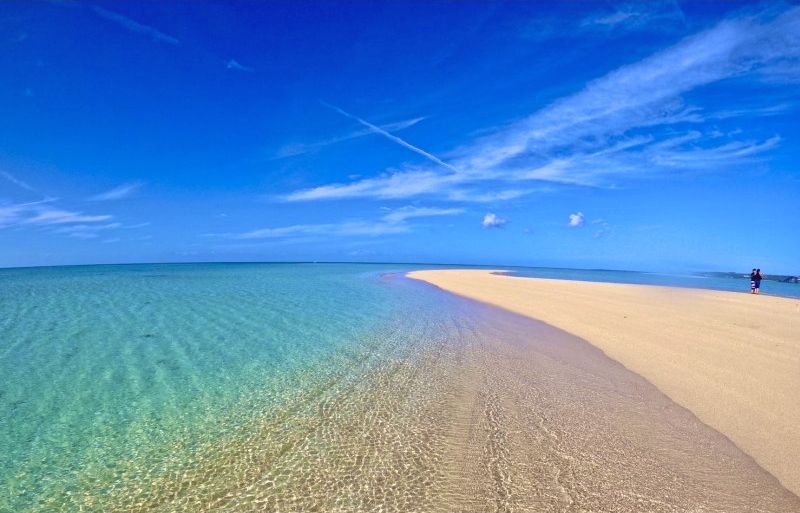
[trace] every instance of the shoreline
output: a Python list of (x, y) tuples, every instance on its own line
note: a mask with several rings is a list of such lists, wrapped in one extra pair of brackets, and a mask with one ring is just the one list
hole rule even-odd
[(782, 297), (710, 290), (659, 286), (559, 280), (510, 276), (494, 270), (416, 270), (407, 275), (453, 293), (541, 321), (584, 339), (630, 370), (646, 379), (674, 401), (692, 412), (703, 422), (726, 436), (796, 495), (800, 495), (800, 470), (794, 463), (800, 460), (800, 407), (794, 399), (800, 384), (800, 300)]

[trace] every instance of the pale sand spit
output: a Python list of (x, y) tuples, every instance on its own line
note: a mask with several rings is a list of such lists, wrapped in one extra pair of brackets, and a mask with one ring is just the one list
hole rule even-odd
[(727, 436), (793, 492), (800, 495), (800, 316), (800, 300), (744, 293), (652, 286), (513, 277), (486, 270), (428, 270), (409, 273), (410, 277), (422, 280), (456, 294), (493, 305), (543, 321), (585, 339), (625, 366), (647, 379), (676, 402), (693, 412), (699, 419)]

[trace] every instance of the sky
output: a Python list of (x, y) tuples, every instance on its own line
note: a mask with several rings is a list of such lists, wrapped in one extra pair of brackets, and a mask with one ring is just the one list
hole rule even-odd
[(5, 0), (0, 9), (0, 266), (207, 261), (378, 261), (547, 266), (661, 271), (744, 270), (759, 267), (768, 273), (800, 274), (800, 5), (796, 2), (482, 2), (472, 1), (101, 2)]

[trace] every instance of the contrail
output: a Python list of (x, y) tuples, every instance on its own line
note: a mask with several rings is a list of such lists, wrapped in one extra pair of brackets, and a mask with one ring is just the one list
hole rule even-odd
[(458, 172), (458, 169), (435, 156), (409, 143), (402, 139), (379, 127), (345, 111), (340, 108), (325, 102), (320, 102), (325, 106), (347, 117), (356, 121), (378, 134), (382, 135), (392, 141), (426, 158), (431, 161), (440, 165), (454, 172)]
[(28, 184), (22, 180), (9, 173), (4, 171), (0, 171), (0, 176), (4, 177), (5, 179), (21, 188), (25, 189), (29, 191), (38, 193), (38, 191)]

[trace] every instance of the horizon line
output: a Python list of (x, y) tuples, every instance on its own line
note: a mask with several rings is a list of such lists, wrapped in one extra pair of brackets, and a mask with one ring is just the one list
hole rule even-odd
[[(0, 266), (0, 270), (29, 269), (39, 269), (73, 267), (120, 266), (151, 265), (188, 265), (211, 264), (279, 264), (285, 265), (300, 264), (359, 264), (382, 265), (405, 265), (450, 266), (492, 268), (504, 268), (502, 267), (533, 269), (550, 269), (588, 271), (601, 271), (643, 273), (662, 273), (675, 271), (655, 270), (629, 269), (599, 268), (595, 267), (569, 267), (534, 265), (504, 264), (491, 264), (435, 262), (393, 261), (322, 260), (251, 260), (213, 261), (200, 260), (183, 262), (157, 261), (104, 263), (87, 263), (50, 265)], [(746, 271), (729, 270), (731, 271), (684, 271), (688, 275), (702, 273), (738, 273), (747, 274)], [(773, 273), (772, 276), (800, 276), (800, 272), (796, 274)]]

